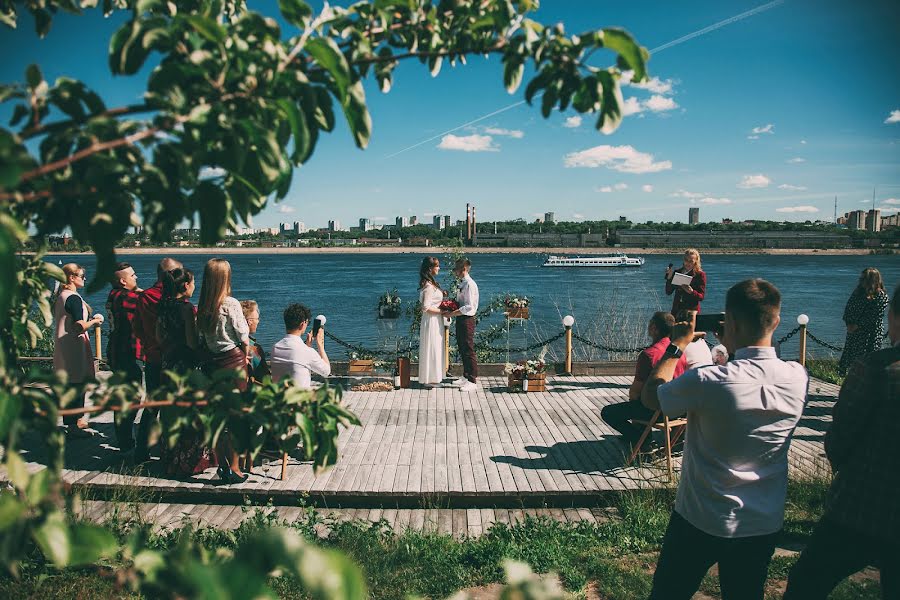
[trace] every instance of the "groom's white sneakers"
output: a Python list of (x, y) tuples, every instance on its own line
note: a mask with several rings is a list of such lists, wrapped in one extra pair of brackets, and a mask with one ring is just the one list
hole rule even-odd
[(470, 382), (466, 380), (465, 384), (460, 386), (460, 391), (468, 393), (475, 392), (480, 388), (476, 383)]
[(465, 385), (468, 381), (465, 377), (461, 377), (451, 383), (453, 384), (452, 385), (456, 387), (461, 387)]

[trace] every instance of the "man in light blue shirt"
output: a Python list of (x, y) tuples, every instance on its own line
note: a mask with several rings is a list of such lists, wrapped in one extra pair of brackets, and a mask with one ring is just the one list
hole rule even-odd
[(463, 392), (475, 392), (478, 388), (477, 384), (478, 366), (474, 346), (475, 316), (478, 310), (479, 300), (478, 286), (469, 274), (471, 263), (467, 258), (457, 259), (453, 272), (461, 279), (457, 300), (460, 308), (444, 315), (448, 317), (456, 317), (456, 334), (458, 348), (463, 366), (463, 376), (455, 382)]
[(758, 278), (738, 283), (727, 292), (724, 327), (724, 344), (735, 359), (724, 365), (713, 365), (691, 370), (673, 381), (675, 365), (694, 335), (695, 314), (672, 329), (671, 344), (642, 391), (642, 401), (647, 408), (660, 409), (669, 417), (686, 413), (688, 422), (681, 480), (655, 574), (651, 598), (688, 599), (695, 593), (708, 569), (717, 562), (723, 598), (763, 598), (768, 565), (783, 523), (787, 484), (789, 444), (806, 402), (808, 376), (801, 364), (777, 359), (771, 338), (780, 321), (781, 295), (774, 285)]

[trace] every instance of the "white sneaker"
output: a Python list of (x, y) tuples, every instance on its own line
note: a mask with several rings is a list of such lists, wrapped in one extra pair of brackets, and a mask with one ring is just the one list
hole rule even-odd
[(452, 382), (452, 385), (457, 387), (461, 387), (465, 385), (469, 381), (464, 377), (460, 377)]
[(481, 388), (477, 384), (472, 382), (466, 381), (467, 382), (460, 387), (460, 391), (463, 392), (470, 393), (478, 391)]

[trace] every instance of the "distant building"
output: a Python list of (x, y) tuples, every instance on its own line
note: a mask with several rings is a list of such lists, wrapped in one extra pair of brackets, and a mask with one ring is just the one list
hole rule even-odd
[(280, 223), (278, 233), (283, 237), (287, 235), (296, 237), (309, 231), (304, 222), (296, 221), (291, 224), (285, 223)]
[(371, 219), (365, 218), (359, 218), (359, 229), (364, 232), (369, 231), (373, 229), (373, 224)]
[(850, 237), (842, 234), (818, 232), (778, 231), (661, 231), (642, 229), (624, 229), (616, 232), (617, 243), (624, 247), (724, 248), (838, 248), (850, 246)]
[(418, 223), (417, 216), (414, 215), (409, 217), (409, 226), (414, 226), (418, 225)]
[(400, 228), (404, 228), (410, 226), (410, 221), (409, 217), (397, 216), (395, 222), (395, 227), (399, 229)]
[(695, 225), (699, 224), (699, 207), (689, 207), (689, 225)]
[(893, 215), (881, 217), (880, 225), (882, 230), (890, 228), (900, 227), (900, 212)]
[(854, 210), (847, 214), (847, 225), (849, 230), (865, 230), (865, 212), (862, 210)]
[(627, 223), (627, 218), (624, 216), (620, 216), (619, 219), (619, 223), (623, 223), (621, 224)]
[(723, 218), (722, 220), (722, 224), (727, 224), (725, 225), (733, 224), (733, 220), (729, 218)]
[(328, 231), (333, 232), (339, 231), (343, 231), (343, 229), (340, 222), (336, 220), (328, 220)]
[(435, 215), (433, 218), (433, 228), (441, 230), (446, 229), (450, 227), (451, 223), (449, 215)]
[(555, 224), (555, 213), (553, 212), (546, 212), (544, 216), (544, 222), (548, 224)]
[(872, 209), (867, 212), (866, 218), (866, 230), (870, 232), (879, 232), (881, 229), (881, 224), (880, 209)]

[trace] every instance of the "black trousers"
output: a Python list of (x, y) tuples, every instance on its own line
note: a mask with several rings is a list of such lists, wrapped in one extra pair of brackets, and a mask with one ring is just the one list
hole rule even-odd
[[(622, 435), (631, 447), (636, 445), (646, 426), (631, 423), (629, 419), (637, 419), (648, 420), (652, 418), (655, 411), (647, 408), (639, 401), (628, 401), (605, 406), (601, 411), (601, 419)], [(649, 435), (645, 445), (649, 445)]]
[(689, 600), (698, 589), (703, 578), (712, 565), (718, 563), (720, 584), (723, 600), (763, 600), (767, 571), (779, 532), (767, 535), (741, 538), (724, 538), (706, 534), (692, 525), (673, 510), (654, 577), (650, 600)]
[[(133, 430), (138, 411), (132, 411), (122, 417), (121, 421), (116, 424), (116, 432), (120, 450), (125, 452), (135, 447), (135, 458), (141, 460), (149, 457), (149, 438), (151, 429), (158, 416), (158, 409), (146, 409), (141, 409), (141, 418), (137, 430), (136, 442)], [(145, 389), (148, 395), (158, 388), (161, 384), (161, 377), (162, 371), (161, 364), (155, 363), (145, 363), (143, 374)], [(137, 374), (137, 381), (140, 381), (140, 370)]]
[[(116, 416), (121, 418), (116, 419), (115, 426), (116, 434), (120, 450), (125, 451), (130, 450), (135, 444), (132, 429), (133, 424), (136, 418), (136, 411), (130, 411)], [(124, 373), (128, 381), (140, 385), (143, 375), (140, 363), (134, 358), (120, 359), (115, 361), (115, 366), (110, 366), (114, 371)]]
[(461, 315), (456, 318), (456, 331), (457, 345), (463, 366), (463, 376), (470, 382), (476, 382), (478, 374), (478, 365), (475, 353), (474, 343), (475, 317)]
[(880, 569), (882, 597), (886, 599), (900, 598), (900, 540), (892, 543), (856, 532), (825, 517), (816, 525), (810, 541), (791, 571), (784, 600), (825, 600), (833, 589), (844, 579), (868, 566), (874, 566)]

